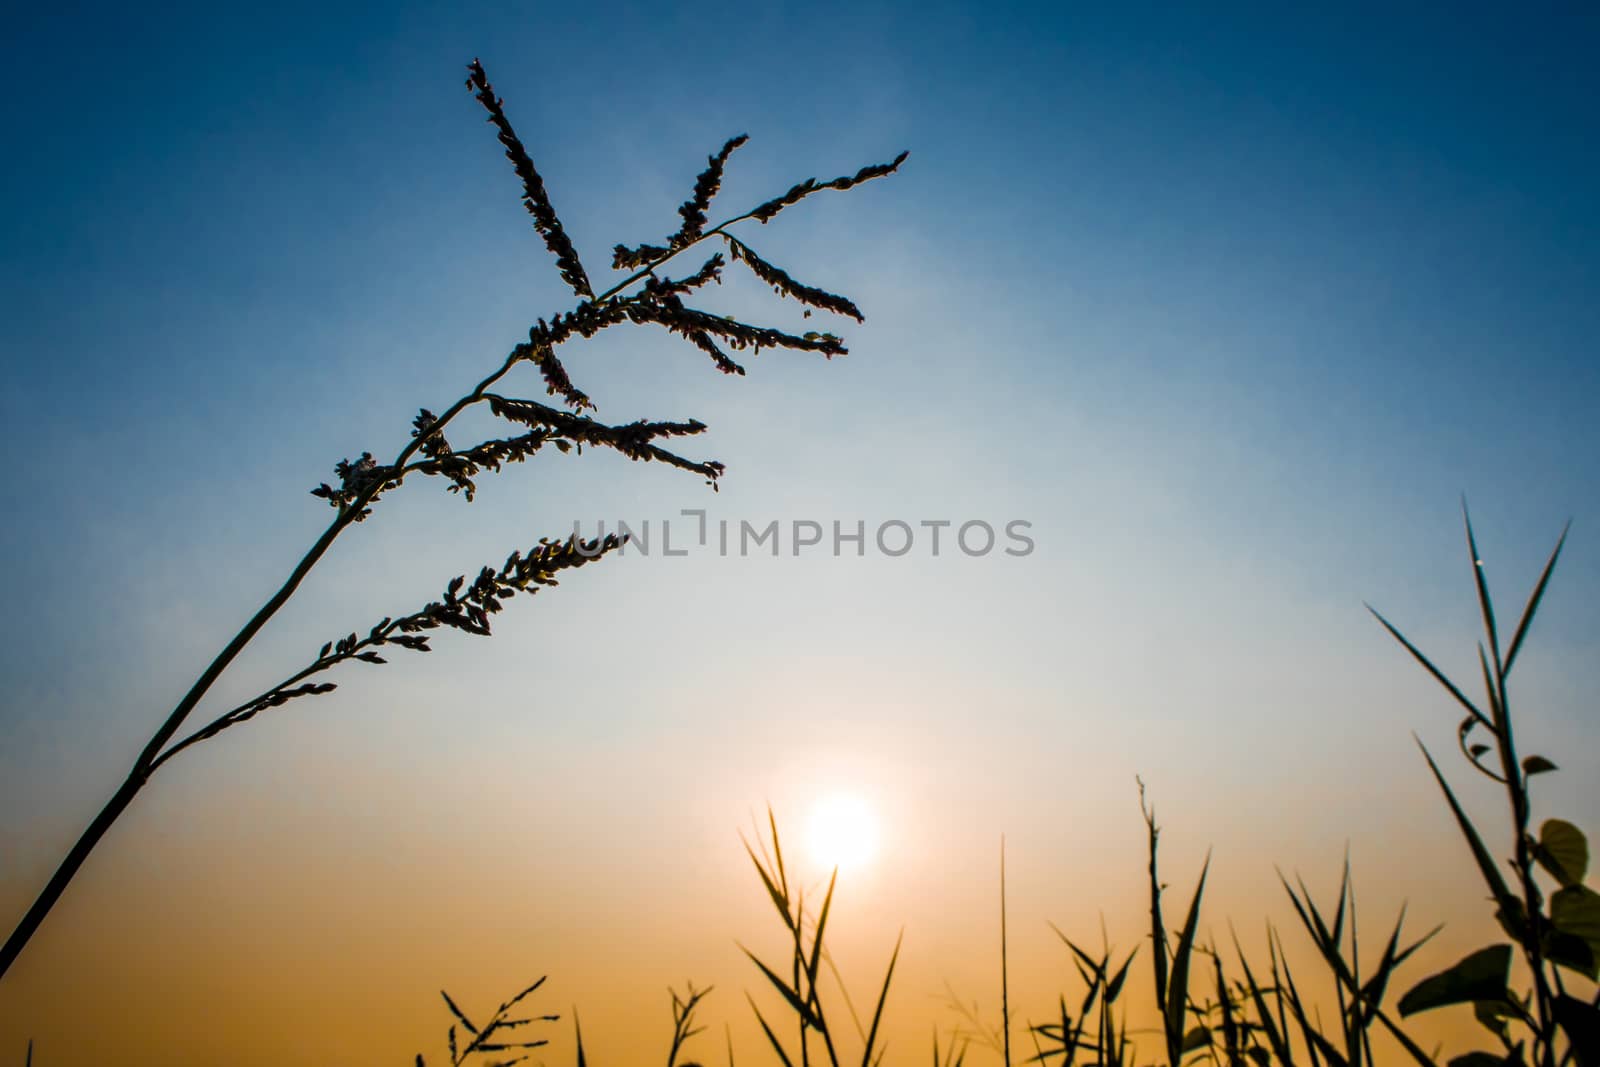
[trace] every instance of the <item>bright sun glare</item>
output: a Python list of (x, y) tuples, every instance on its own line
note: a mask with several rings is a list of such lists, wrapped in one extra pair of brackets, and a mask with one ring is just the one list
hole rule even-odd
[(878, 848), (878, 823), (875, 813), (867, 803), (857, 796), (839, 793), (820, 797), (812, 809), (808, 825), (808, 846), (813, 860), (826, 867), (847, 870), (858, 869), (872, 860)]

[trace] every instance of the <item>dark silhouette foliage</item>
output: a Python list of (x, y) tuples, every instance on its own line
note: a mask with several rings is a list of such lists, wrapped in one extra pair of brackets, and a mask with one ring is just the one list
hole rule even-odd
[[(111, 798), (75, 844), (0, 950), (0, 977), (12, 964), (98, 842), (162, 765), (193, 746), (295, 700), (331, 693), (337, 683), (311, 679), (352, 661), (381, 666), (389, 649), (427, 653), (434, 630), (447, 629), (474, 636), (490, 636), (492, 618), (511, 598), (558, 584), (558, 576), (610, 554), (624, 542), (614, 536), (591, 541), (546, 538), (467, 579), (464, 575), (448, 581), (441, 597), (408, 614), (383, 618), (369, 629), (329, 641), (305, 664), (281, 681), (183, 736), (182, 729), (222, 673), (292, 595), (333, 543), (351, 525), (371, 518), (380, 499), (416, 474), (444, 479), (449, 490), (473, 501), (482, 476), (528, 460), (548, 448), (578, 454), (586, 447), (611, 449), (634, 461), (652, 461), (700, 476), (714, 490), (726, 467), (716, 460), (691, 459), (667, 446), (676, 439), (701, 435), (708, 427), (694, 419), (604, 423), (590, 416), (596, 404), (572, 379), (556, 352), (560, 345), (622, 324), (659, 326), (686, 338), (725, 373), (745, 373), (726, 352), (778, 348), (834, 356), (846, 354), (842, 339), (828, 332), (795, 333), (741, 321), (688, 304), (719, 278), (726, 262), (720, 250), (688, 274), (672, 274), (673, 259), (705, 241), (718, 240), (779, 292), (813, 306), (861, 318), (852, 302), (794, 282), (787, 273), (755, 258), (728, 228), (751, 219), (767, 222), (781, 210), (822, 189), (844, 190), (896, 171), (907, 155), (825, 183), (808, 178), (779, 197), (709, 228), (708, 214), (731, 154), (748, 140), (743, 134), (731, 139), (709, 161), (678, 213), (682, 223), (665, 245), (618, 246), (612, 266), (631, 273), (598, 295), (541, 177), (479, 61), (468, 65), (467, 87), (482, 105), (521, 185), (523, 203), (564, 281), (580, 299), (574, 307), (537, 320), (494, 370), (439, 414), (423, 407), (411, 422), (409, 439), (386, 464), (369, 452), (334, 464), (335, 481), (310, 490), (335, 510), (335, 517), (276, 592), (218, 654), (148, 742)], [(476, 407), (505, 422), (507, 432), (459, 449), (444, 434), (461, 413)], [(494, 390), (523, 363), (531, 365), (558, 406)], [(487, 1052), (480, 1035), (468, 1048)]]

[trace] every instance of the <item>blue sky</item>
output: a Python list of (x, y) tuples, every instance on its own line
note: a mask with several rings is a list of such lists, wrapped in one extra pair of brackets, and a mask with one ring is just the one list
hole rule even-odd
[[(1363, 612), (1370, 599), (1461, 671), (1472, 667), (1472, 607), (1457, 507), (1467, 494), (1507, 613), (1515, 610), (1565, 519), (1575, 530), (1525, 666), (1531, 731), (1571, 754), (1551, 800), (1594, 822), (1596, 623), (1600, 363), (1600, 140), (1594, 135), (1600, 17), (1574, 4), (1520, 15), (1494, 5), (1332, 10), (905, 6), (466, 6), (232, 8), (24, 11), (11, 16), (0, 166), (0, 410), (14, 443), (0, 543), (16, 605), (0, 626), (1, 843), (17, 908), (197, 670), (288, 569), (330, 514), (306, 494), (342, 456), (398, 450), (417, 407), (443, 408), (569, 298), (517, 201), (517, 185), (462, 81), (466, 60), (481, 56), (593, 277), (606, 276), (612, 244), (664, 238), (707, 153), (747, 131), (718, 205), (729, 210), (911, 150), (903, 173), (846, 194), (817, 196), (748, 239), (799, 278), (854, 296), (868, 314), (843, 361), (764, 353), (744, 380), (724, 380), (690, 347), (637, 330), (573, 348), (567, 364), (607, 418), (699, 416), (712, 432), (688, 450), (730, 463), (716, 498), (689, 476), (597, 458), (510, 469), (468, 506), (430, 484), (410, 487), (337, 549), (223, 691), (244, 695), (330, 638), (432, 597), (447, 578), (578, 520), (655, 518), (702, 505), (731, 520), (1029, 519), (1040, 547), (1027, 559), (628, 560), (592, 569), (513, 611), (502, 635), (349, 678), (324, 707), (235, 730), (161, 785), (177, 804), (207, 808), (222, 782), (270, 829), (277, 775), (425, 776), (442, 797), (486, 757), (533, 750), (619, 805), (586, 808), (598, 828), (626, 818), (632, 787), (644, 793), (732, 767), (694, 808), (720, 846), (749, 807), (813, 780), (769, 756), (789, 721), (818, 723), (823, 773), (882, 778), (885, 809), (927, 807), (922, 775), (970, 781), (972, 833), (1038, 827), (1069, 786), (1030, 791), (1059, 760), (1083, 760), (1076, 789), (1112, 792), (1134, 820), (1133, 772), (1192, 807), (1188, 835), (1274, 853), (1294, 836), (1261, 812), (1275, 788), (1295, 787), (1308, 848), (1382, 830), (1393, 810), (1437, 815), (1406, 734), (1448, 745), (1451, 713)], [(1353, 765), (1406, 780), (1404, 796), (1341, 793)], [(731, 281), (712, 301), (790, 324), (800, 320)]]

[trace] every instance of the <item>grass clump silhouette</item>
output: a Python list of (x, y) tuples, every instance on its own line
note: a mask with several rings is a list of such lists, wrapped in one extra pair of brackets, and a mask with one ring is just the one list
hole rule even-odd
[[(794, 1015), (798, 1033), (793, 1056), (752, 997), (749, 1004), (768, 1042), (785, 1067), (811, 1064), (812, 1033), (820, 1039), (830, 1067), (841, 1067), (841, 1061), (818, 985), (819, 966), (825, 957), (825, 933), (837, 880), (837, 869), (833, 872), (811, 930), (807, 948), (807, 916), (803, 892), (791, 886), (785, 866), (775, 819), (769, 809), (772, 850), (769, 854), (759, 839), (760, 855), (746, 842), (746, 848), (769, 897), (787, 930), (792, 948), (788, 962), (788, 979), (745, 948), (745, 953), (780, 996), (785, 1007)], [(887, 1048), (877, 1042), (885, 1005), (903, 939), (897, 936), (868, 1029), (863, 1036), (862, 1067), (877, 1067)], [(856, 1014), (845, 999), (853, 1018)]]
[[(1178, 930), (1169, 928), (1158, 860), (1160, 831), (1140, 781), (1140, 803), (1147, 831), (1150, 962), (1156, 1037), (1161, 1059), (1142, 1058), (1124, 994), (1139, 951), (1088, 950), (1054, 927), (1084, 988), (1070, 999), (1061, 992), (1054, 1017), (1024, 1027), (1034, 1053), (1021, 1062), (1049, 1067), (1132, 1067), (1149, 1064), (1212, 1064), (1221, 1067), (1378, 1067), (1399, 1058), (1422, 1067), (1600, 1067), (1600, 895), (1586, 885), (1589, 844), (1572, 823), (1550, 817), (1533, 833), (1531, 781), (1558, 768), (1539, 754), (1519, 758), (1507, 682), (1566, 540), (1563, 531), (1502, 653), (1496, 619), (1472, 527), (1463, 511), (1484, 635), (1479, 651), (1484, 696), (1481, 708), (1377, 611), (1378, 620), (1467, 713), (1456, 730), (1463, 757), (1504, 792), (1513, 832), (1508, 878), (1425, 745), (1424, 757), (1495, 904), (1495, 918), (1510, 942), (1491, 944), (1389, 996), (1399, 971), (1439, 930), (1413, 940), (1404, 937), (1404, 908), (1364, 970), (1353, 881), (1347, 857), (1332, 906), (1319, 905), (1302, 880), (1278, 877), (1332, 992), (1332, 1019), (1326, 1023), (1305, 974), (1295, 975), (1279, 928), (1267, 921), (1266, 960), (1250, 960), (1234, 935), (1232, 961), (1198, 934), (1210, 856), (1201, 868)], [(782, 1067), (810, 1067), (817, 1052), (833, 1067), (842, 1064), (819, 985), (820, 962), (829, 961), (824, 941), (837, 881), (836, 871), (813, 918), (787, 878), (775, 820), (769, 810), (772, 851), (745, 846), (793, 946), (786, 964), (774, 967), (745, 951), (778, 998), (777, 1015), (749, 1000), (763, 1033)], [(991, 1026), (947, 986), (949, 1007), (961, 1018), (942, 1044), (935, 1028), (933, 1067), (962, 1067), (974, 1043), (1013, 1067), (1005, 933), (1004, 846), (1001, 842), (1001, 1020)], [(1474, 1020), (1497, 1047), (1441, 1059), (1407, 1032), (1404, 1021), (1421, 1013), (1469, 1006)], [(861, 1067), (877, 1067), (887, 1051), (878, 1036), (901, 942), (897, 940), (867, 1029), (844, 998), (864, 1045)], [(683, 1002), (674, 993), (673, 1063), (687, 1028), (677, 1013)], [(1515, 956), (1524, 963), (1526, 988), (1514, 988), (1510, 967)], [(1398, 1052), (1374, 1040), (1375, 1031), (1387, 1035)], [(577, 1067), (588, 1067), (579, 1035)], [(1578, 996), (1578, 982), (1588, 982), (1588, 996)]]
[[(858, 1061), (840, 1052), (837, 1013), (830, 1017), (820, 981), (823, 962), (836, 981), (839, 977), (826, 950), (826, 934), (838, 873), (831, 875), (820, 907), (814, 915), (807, 909), (804, 892), (791, 883), (775, 818), (769, 808), (770, 847), (758, 837), (756, 844), (744, 843), (764, 889), (784, 925), (789, 958), (774, 967), (740, 946), (779, 999), (778, 1009), (764, 1013), (754, 997), (747, 994), (750, 1007), (772, 1051), (785, 1067), (809, 1067), (813, 1064), (842, 1067)], [(531, 1050), (548, 1044), (548, 1039), (508, 1040), (496, 1035), (515, 1027), (558, 1020), (556, 1015), (511, 1019), (508, 1011), (546, 982), (544, 976), (501, 1006), (491, 1022), (480, 1030), (469, 1021), (446, 991), (440, 993), (455, 1021), (445, 1035), (452, 1067), (460, 1067), (479, 1055), (478, 1067), (509, 1067), (528, 1058)], [(897, 937), (868, 1026), (864, 1027), (840, 980), (837, 990), (861, 1040), (860, 1067), (881, 1067), (887, 1048), (879, 1034), (901, 943)], [(712, 988), (697, 989), (691, 982), (683, 995), (671, 989), (673, 1028), (666, 1067), (700, 1067), (678, 1061), (687, 1041), (704, 1030), (695, 1025), (695, 1013)], [(574, 1030), (576, 1067), (588, 1067), (588, 1057), (575, 1013)], [(780, 1035), (786, 1016), (796, 1035), (791, 1041)], [(458, 1038), (458, 1026), (473, 1038), (464, 1044)], [(416, 1067), (427, 1067), (424, 1055), (417, 1054)], [(959, 1057), (946, 1063), (944, 1067), (960, 1067)], [(734, 1055), (730, 1042), (728, 1060), (731, 1067)], [(509, 1060), (499, 1054), (516, 1053)]]
[[(1568, 821), (1552, 818), (1531, 832), (1531, 779), (1558, 769), (1538, 754), (1519, 759), (1507, 682), (1566, 540), (1563, 530), (1502, 653), (1495, 614), (1470, 518), (1462, 508), (1484, 638), (1478, 647), (1486, 713), (1380, 614), (1374, 616), (1468, 713), (1456, 730), (1462, 753), (1473, 768), (1502, 786), (1511, 816), (1512, 851), (1509, 881), (1425, 746), (1422, 752), (1495, 903), (1495, 918), (1512, 943), (1491, 945), (1412, 985), (1390, 1009), (1384, 1002), (1398, 970), (1438, 931), (1405, 944), (1403, 909), (1369, 972), (1362, 971), (1355, 894), (1347, 858), (1333, 907), (1320, 909), (1303, 882), (1278, 875), (1294, 911), (1333, 987), (1334, 1021), (1328, 1025), (1294, 976), (1278, 929), (1267, 923), (1267, 965), (1253, 967), (1234, 937), (1234, 954), (1242, 978), (1230, 978), (1221, 952), (1198, 942), (1196, 926), (1210, 858), (1201, 872), (1181, 930), (1173, 939), (1163, 920), (1154, 812), (1144, 806), (1148, 837), (1153, 988), (1165, 1063), (1268, 1064), (1356, 1067), (1390, 1062), (1375, 1052), (1372, 1032), (1381, 1026), (1409, 1063), (1439, 1067), (1439, 1051), (1426, 1052), (1402, 1025), (1407, 1016), (1463, 1004), (1499, 1047), (1453, 1056), (1447, 1067), (1600, 1067), (1600, 995), (1592, 988), (1600, 972), (1600, 896), (1585, 885), (1588, 849), (1584, 834)], [(1052, 1065), (1135, 1063), (1126, 1018), (1116, 1007), (1134, 954), (1115, 965), (1109, 949), (1094, 957), (1064, 937), (1086, 990), (1074, 1019), (1063, 996), (1057, 1020), (1030, 1027), (1037, 1053), (1028, 1061)], [(1210, 957), (1211, 992), (1201, 1001), (1189, 989), (1197, 957)], [(1530, 987), (1519, 993), (1511, 983), (1512, 956), (1523, 958)], [(1588, 999), (1577, 997), (1566, 982), (1582, 979), (1592, 987)], [(1540, 874), (1556, 886), (1547, 899), (1539, 881)]]
[[(759, 257), (729, 229), (746, 220), (764, 223), (822, 189), (842, 191), (896, 172), (908, 154), (825, 182), (809, 179), (708, 229), (708, 212), (731, 154), (747, 140), (736, 136), (711, 157), (679, 212), (681, 223), (663, 244), (617, 245), (612, 265), (628, 275), (598, 294), (557, 214), (536, 168), (509, 121), (479, 61), (468, 66), (467, 86), (485, 110), (522, 185), (522, 201), (567, 285), (580, 300), (572, 309), (538, 321), (488, 376), (437, 415), (425, 408), (413, 419), (410, 438), (386, 464), (369, 453), (336, 464), (337, 484), (322, 483), (311, 492), (335, 509), (335, 517), (277, 590), (210, 663), (141, 751), (120, 786), (72, 847), (0, 950), (0, 977), (7, 972), (97, 844), (163, 764), (189, 748), (290, 701), (330, 693), (337, 683), (317, 679), (351, 661), (382, 665), (387, 648), (427, 653), (432, 632), (444, 628), (484, 637), (508, 599), (557, 584), (559, 577), (618, 548), (623, 541), (615, 535), (593, 540), (546, 538), (469, 578), (461, 575), (447, 582), (439, 598), (408, 614), (384, 617), (370, 627), (330, 641), (288, 677), (185, 734), (181, 731), (218, 679), (294, 593), (340, 535), (371, 516), (378, 501), (414, 475), (443, 478), (449, 490), (472, 501), (479, 477), (553, 448), (562, 454), (606, 447), (636, 461), (654, 461), (701, 476), (714, 490), (725, 465), (681, 456), (672, 442), (707, 430), (698, 420), (603, 423), (586, 414), (597, 406), (573, 381), (556, 351), (564, 343), (622, 324), (658, 326), (688, 339), (723, 373), (746, 373), (729, 353), (778, 348), (835, 356), (847, 353), (841, 338), (829, 332), (793, 333), (713, 313), (688, 303), (720, 277), (729, 260), (718, 250), (691, 272), (674, 277), (667, 269), (672, 259), (707, 242), (721, 242), (732, 261), (744, 263), (759, 280), (803, 306), (862, 320), (860, 310), (846, 298), (803, 284)], [(459, 414), (480, 407), (507, 424), (507, 433), (458, 449), (444, 435)], [(552, 403), (495, 392), (497, 386), (524, 363), (535, 368)]]

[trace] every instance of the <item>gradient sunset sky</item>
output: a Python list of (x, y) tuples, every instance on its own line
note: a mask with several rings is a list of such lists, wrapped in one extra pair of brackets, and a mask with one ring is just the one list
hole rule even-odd
[[(712, 218), (910, 150), (903, 172), (843, 194), (826, 191), (745, 234), (762, 256), (861, 305), (868, 323), (831, 326), (733, 275), (706, 302), (760, 321), (845, 334), (847, 358), (765, 351), (736, 379), (663, 331), (622, 327), (562, 353), (605, 420), (697, 417), (712, 428), (683, 451), (729, 464), (719, 494), (692, 475), (611, 455), (547, 456), (484, 480), (472, 505), (419, 478), (346, 536), (214, 693), (213, 715), (303, 664), (324, 641), (423, 605), (451, 578), (549, 535), (706, 509), (712, 522), (1031, 522), (1032, 554), (806, 554), (613, 558), (509, 607), (491, 640), (441, 634), (431, 655), (342, 670), (337, 693), (266, 714), (168, 764), (108, 837), (0, 987), (0, 1063), (37, 1041), (37, 1063), (312, 1064), (442, 1062), (443, 988), (482, 1008), (548, 972), (549, 1064), (570, 1064), (574, 1004), (596, 1067), (666, 1054), (669, 983), (716, 984), (694, 1059), (721, 1064), (725, 1022), (743, 1063), (769, 1062), (742, 995), (762, 981), (737, 946), (783, 947), (738, 835), (770, 801), (809, 883), (823, 877), (804, 830), (819, 801), (852, 794), (878, 822), (877, 857), (844, 874), (834, 916), (837, 963), (865, 999), (903, 926), (906, 946), (890, 1003), (891, 1061), (924, 1055), (947, 988), (998, 1014), (998, 847), (1006, 834), (1015, 1014), (1038, 1020), (1076, 980), (1048, 925), (1131, 950), (1144, 931), (1139, 775), (1163, 823), (1163, 870), (1184, 899), (1211, 848), (1206, 935), (1261, 946), (1262, 917), (1293, 923), (1274, 865), (1331, 894), (1346, 846), (1374, 938), (1407, 899), (1415, 932), (1449, 924), (1409, 980), (1496, 936), (1475, 872), (1410, 736), (1416, 731), (1497, 832), (1504, 806), (1454, 755), (1454, 707), (1367, 615), (1369, 601), (1462, 678), (1474, 678), (1475, 605), (1459, 513), (1465, 493), (1504, 613), (1515, 615), (1566, 519), (1574, 532), (1516, 674), (1523, 746), (1562, 765), (1538, 784), (1538, 810), (1600, 830), (1600, 359), (1600, 18), (1593, 7), (1481, 5), (1079, 9), (1065, 5), (318, 5), (18, 9), (7, 16), (0, 166), (0, 413), (11, 441), (0, 548), (10, 600), (0, 627), (0, 919), (8, 930), (191, 680), (282, 579), (333, 514), (308, 493), (342, 457), (398, 452), (419, 406), (439, 411), (493, 369), (533, 322), (572, 305), (464, 75), (480, 56), (594, 278), (608, 285), (611, 246), (666, 238), (709, 152), (745, 132)], [(544, 397), (528, 367), (505, 390)]]

